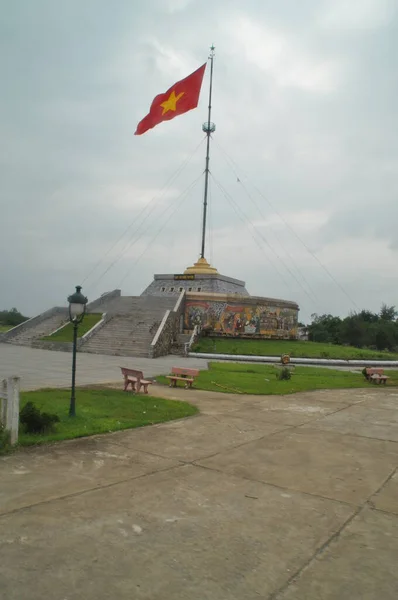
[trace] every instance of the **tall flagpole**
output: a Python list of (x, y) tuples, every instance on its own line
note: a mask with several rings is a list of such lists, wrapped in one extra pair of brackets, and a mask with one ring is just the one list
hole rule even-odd
[(208, 117), (207, 121), (202, 126), (203, 131), (206, 133), (207, 139), (207, 145), (205, 169), (205, 182), (204, 193), (203, 212), (202, 235), (201, 254), (201, 258), (205, 257), (206, 227), (208, 196), (209, 167), (210, 151), (210, 139), (211, 135), (215, 130), (215, 124), (211, 122), (211, 110), (212, 94), (213, 72), (213, 63), (215, 52), (215, 48), (213, 44), (210, 49), (209, 60), (210, 58), (210, 83), (209, 94)]

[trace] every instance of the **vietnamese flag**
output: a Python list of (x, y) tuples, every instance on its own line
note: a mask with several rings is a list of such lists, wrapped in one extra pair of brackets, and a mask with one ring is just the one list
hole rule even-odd
[(165, 92), (155, 97), (151, 105), (149, 113), (138, 124), (135, 135), (140, 135), (164, 121), (172, 119), (177, 116), (185, 113), (197, 107), (203, 78), (206, 66), (206, 63), (201, 67), (184, 79), (177, 82)]

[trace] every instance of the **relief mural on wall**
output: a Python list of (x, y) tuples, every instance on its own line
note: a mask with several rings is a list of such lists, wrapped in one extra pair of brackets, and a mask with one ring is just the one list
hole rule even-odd
[(191, 330), (198, 324), (217, 333), (232, 335), (241, 335), (248, 334), (280, 337), (287, 336), (295, 336), (297, 331), (297, 309), (257, 304), (232, 305), (221, 302), (212, 302), (193, 300), (186, 303), (185, 316), (185, 328)]

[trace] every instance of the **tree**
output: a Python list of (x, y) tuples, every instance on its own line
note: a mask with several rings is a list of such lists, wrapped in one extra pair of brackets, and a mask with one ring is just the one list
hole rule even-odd
[(359, 315), (355, 313), (353, 313), (346, 317), (343, 321), (340, 329), (341, 343), (352, 345), (358, 347), (363, 347), (365, 344), (365, 335), (369, 325), (367, 325)]
[(340, 344), (340, 331), (341, 321), (340, 317), (335, 317), (329, 314), (318, 315), (313, 313), (311, 316), (312, 321), (308, 328), (309, 334), (309, 339), (312, 341)]
[(388, 350), (392, 351), (396, 347), (398, 340), (398, 333), (397, 324), (393, 321), (381, 320), (378, 325), (377, 330), (375, 336), (375, 344), (378, 350)]
[(389, 306), (384, 303), (383, 303), (380, 310), (380, 317), (382, 320), (389, 321), (395, 321), (396, 317), (397, 317), (398, 313), (395, 308), (395, 306)]
[(28, 318), (21, 314), (15, 307), (10, 310), (6, 310), (0, 311), (0, 324), (9, 326), (13, 327), (27, 320)]
[(377, 322), (379, 319), (379, 315), (368, 310), (362, 310), (358, 315), (364, 322), (371, 323)]

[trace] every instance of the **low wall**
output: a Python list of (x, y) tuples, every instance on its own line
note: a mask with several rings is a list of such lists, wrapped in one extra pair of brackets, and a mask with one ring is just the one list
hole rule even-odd
[[(60, 342), (48, 340), (44, 340), (36, 339), (38, 340), (33, 340), (31, 346), (37, 348), (55, 351), (59, 351), (72, 352), (73, 348), (73, 342)], [(81, 337), (77, 339), (77, 350), (79, 350), (88, 340), (102, 328), (109, 319), (106, 313), (104, 313), (101, 320), (97, 323), (85, 334)]]
[(119, 289), (115, 289), (115, 290), (102, 294), (99, 298), (87, 304), (87, 311), (92, 312), (99, 308), (113, 299), (121, 296), (121, 290)]
[(246, 337), (254, 336), (265, 338), (296, 339), (299, 306), (295, 303), (283, 300), (269, 298), (220, 294), (198, 294), (188, 293), (186, 297), (184, 319), (185, 329), (192, 331), (195, 325), (199, 325), (217, 335), (230, 335)]
[[(32, 341), (31, 347), (36, 348), (54, 351), (72, 352), (73, 346), (73, 342), (55, 342), (44, 340), (37, 339)], [(80, 339), (78, 339), (77, 344), (77, 350), (80, 346)]]
[(57, 314), (68, 316), (68, 308), (64, 307), (54, 307), (34, 317), (33, 317), (2, 334), (1, 341), (7, 341), (13, 338), (22, 332), (27, 330), (37, 325), (51, 317)]
[[(333, 359), (311, 358), (299, 358), (291, 357), (288, 364), (309, 366), (348, 367), (354, 368), (367, 367), (383, 367), (396, 368), (398, 365), (398, 361), (369, 360), (349, 359)], [(211, 353), (188, 352), (188, 357), (219, 361), (246, 362), (259, 363), (268, 363), (281, 365), (281, 356), (266, 356), (217, 354)]]
[(106, 313), (103, 313), (102, 316), (101, 320), (97, 323), (78, 340), (79, 342), (80, 340), (79, 348), (90, 340), (93, 335), (97, 334), (100, 329), (109, 321), (111, 317)]
[(149, 358), (155, 358), (169, 354), (174, 340), (176, 339), (180, 329), (180, 319), (184, 312), (185, 304), (184, 306), (185, 291), (182, 291), (172, 311), (167, 310), (150, 346), (149, 353)]

